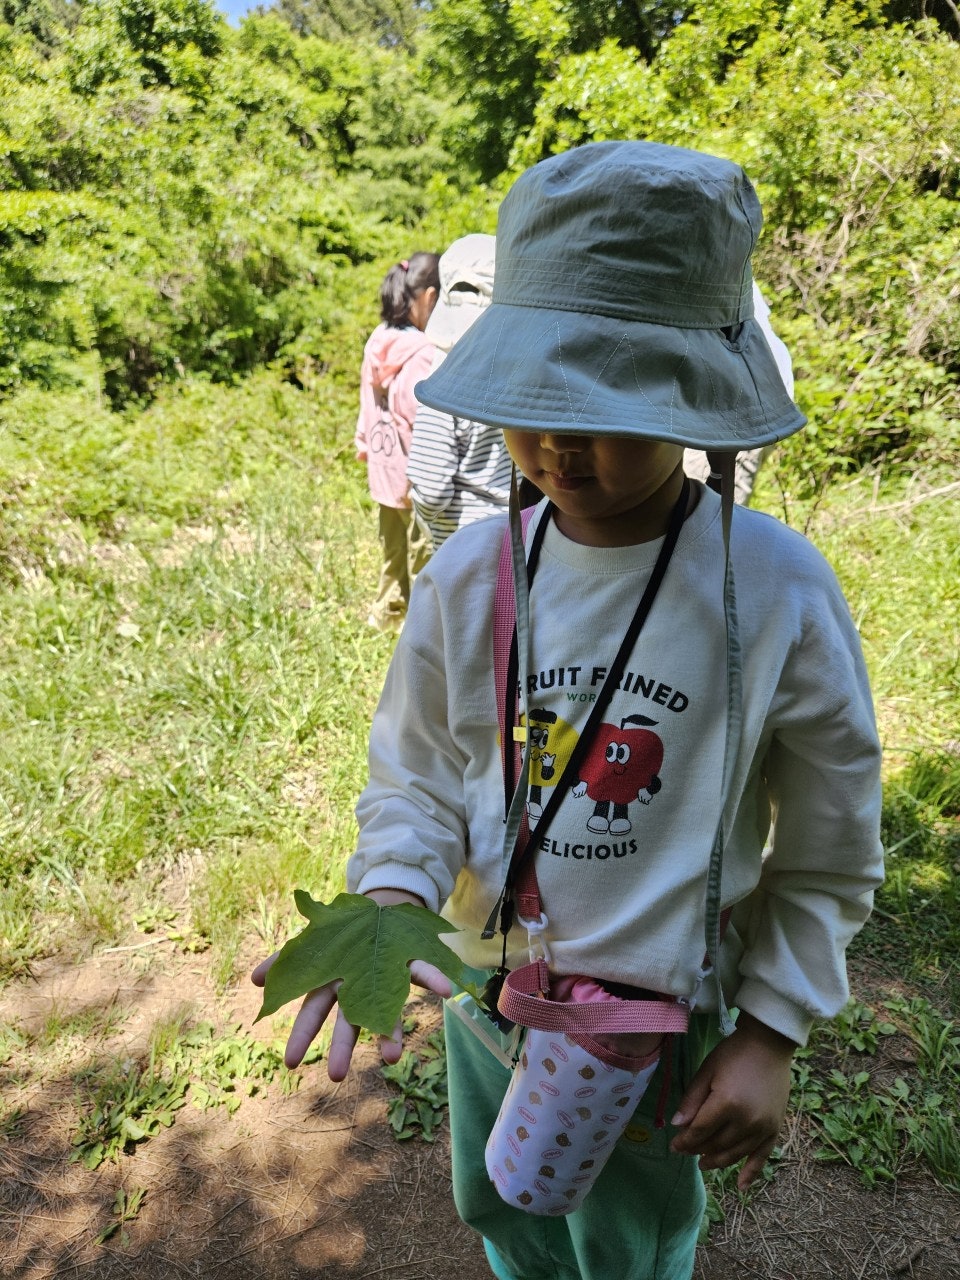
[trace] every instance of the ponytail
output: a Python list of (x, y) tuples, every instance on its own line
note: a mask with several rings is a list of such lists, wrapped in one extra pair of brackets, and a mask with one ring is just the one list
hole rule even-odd
[(396, 264), (387, 272), (380, 289), (381, 319), (387, 326), (401, 328), (408, 324), (410, 307), (417, 296), (426, 289), (432, 287), (439, 291), (439, 254), (420, 251), (413, 254), (410, 259)]

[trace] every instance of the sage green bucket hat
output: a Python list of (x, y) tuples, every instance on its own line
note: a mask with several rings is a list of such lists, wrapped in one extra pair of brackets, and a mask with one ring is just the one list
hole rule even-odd
[(497, 231), (497, 265), (492, 304), (456, 344), (437, 371), (415, 388), (420, 401), (445, 413), (506, 428), (601, 435), (632, 435), (710, 450), (737, 450), (770, 444), (798, 430), (806, 421), (786, 392), (775, 361), (754, 314), (750, 258), (763, 220), (756, 192), (739, 165), (703, 153), (649, 142), (608, 142), (585, 145), (537, 164), (518, 179), (500, 206)]

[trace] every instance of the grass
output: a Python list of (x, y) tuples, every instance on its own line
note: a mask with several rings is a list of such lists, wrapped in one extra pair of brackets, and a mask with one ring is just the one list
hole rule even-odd
[[(128, 924), (114, 888), (191, 863), (189, 925), (230, 959), (238, 926), (263, 897), (288, 896), (291, 883), (309, 883), (320, 896), (340, 885), (343, 859), (352, 842), (352, 804), (362, 777), (366, 727), (390, 647), (360, 623), (375, 569), (370, 510), (359, 468), (349, 465), (332, 430), (324, 440), (314, 425), (330, 406), (267, 379), (261, 387), (183, 392), (151, 411), (161, 439), (177, 438), (182, 478), (163, 502), (149, 503), (172, 468), (169, 448), (155, 450), (151, 472), (138, 460), (139, 487), (118, 480), (114, 508), (105, 510), (102, 491), (85, 519), (77, 512), (78, 485), (63, 478), (79, 465), (73, 452), (54, 470), (57, 396), (46, 401), (29, 459), (22, 439), (0, 459), (0, 474), (29, 494), (6, 550), (0, 629), (7, 660), (0, 682), (0, 878), (5, 884), (0, 915), (4, 972), (16, 973), (62, 940), (65, 923), (85, 945), (116, 941)], [(239, 422), (275, 420), (280, 402), (286, 407), (268, 469), (259, 453), (260, 435), (250, 429), (256, 470), (245, 453), (223, 456), (211, 441)], [(199, 414), (209, 420), (209, 436), (180, 428)], [(7, 407), (8, 422), (17, 410), (39, 413), (34, 401)]]
[[(876, 1009), (854, 1000), (835, 1023), (819, 1028), (810, 1045), (798, 1053), (795, 1065), (794, 1110), (811, 1118), (818, 1134), (820, 1159), (845, 1162), (857, 1170), (867, 1186), (894, 1181), (905, 1168), (926, 1165), (945, 1186), (960, 1192), (960, 1146), (953, 1121), (960, 1103), (960, 1028), (923, 998), (892, 997), (879, 1002)], [(896, 1037), (901, 1041), (899, 1062), (911, 1065), (894, 1074), (880, 1068), (881, 1041)]]
[(808, 534), (835, 567), (861, 634), (888, 770), (892, 773), (908, 764), (917, 751), (939, 753), (949, 746), (957, 751), (960, 728), (960, 540), (956, 534), (960, 515), (960, 483), (956, 479), (958, 449), (946, 450), (942, 460), (901, 468), (879, 467), (833, 484), (807, 502), (789, 501), (778, 491), (776, 462), (762, 472), (755, 505), (783, 517)]
[[(0, 977), (15, 978), (52, 953), (74, 957), (136, 936), (194, 953), (207, 949), (221, 987), (235, 980), (245, 947), (271, 951), (293, 931), (293, 886), (326, 900), (339, 890), (354, 837), (353, 805), (364, 778), (367, 729), (392, 645), (363, 623), (376, 578), (375, 517), (351, 449), (354, 371), (336, 368), (308, 390), (297, 390), (267, 371), (234, 388), (197, 383), (169, 389), (146, 413), (112, 415), (88, 388), (43, 396), (28, 392), (0, 407), (0, 645)], [(889, 878), (852, 955), (896, 980), (822, 1031), (798, 1061), (795, 1100), (827, 1159), (842, 1158), (880, 1182), (917, 1162), (957, 1186), (956, 1093), (960, 934), (960, 750), (960, 566), (954, 460), (943, 456), (904, 472), (865, 473), (829, 486), (812, 501), (787, 500), (775, 467), (762, 481), (756, 503), (804, 528), (835, 564), (861, 631), (887, 756), (884, 819)], [(230, 1108), (239, 1081), (267, 1082), (279, 1064), (236, 1029), (220, 1036), (187, 1019), (157, 1035), (149, 1056), (127, 1068), (108, 1063), (78, 1083), (77, 1157), (88, 1163), (112, 1157), (172, 1117), (188, 1095)], [(443, 1101), (436, 1055), (419, 1055), (397, 1067), (392, 1124), (399, 1135), (433, 1133)], [(51, 1020), (27, 1045), (18, 1027), (0, 1027), (0, 1065), (29, 1051), (39, 1073), (80, 1036), (92, 1044), (110, 1033), (112, 1012), (85, 1024)], [(915, 1068), (899, 1079), (876, 1069), (888, 1034), (911, 1044)], [(110, 1230), (120, 1230), (138, 1206), (118, 1203)], [(5, 1133), (20, 1123), (15, 1109), (0, 1116)], [(714, 1205), (731, 1192), (718, 1177)]]

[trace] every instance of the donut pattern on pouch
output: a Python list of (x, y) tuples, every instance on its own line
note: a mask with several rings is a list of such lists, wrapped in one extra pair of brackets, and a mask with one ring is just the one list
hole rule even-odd
[(532, 1030), (527, 1033), (523, 1049), (487, 1143), (485, 1157), (487, 1171), (503, 1201), (533, 1214), (560, 1216), (580, 1207), (615, 1145), (623, 1133), (656, 1068), (656, 1061), (635, 1073), (603, 1063), (562, 1034)]

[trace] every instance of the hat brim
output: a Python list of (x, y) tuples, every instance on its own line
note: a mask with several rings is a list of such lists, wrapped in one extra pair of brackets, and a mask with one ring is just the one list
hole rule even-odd
[(460, 293), (455, 301), (446, 299), (443, 295), (438, 299), (425, 328), (425, 336), (439, 348), (444, 351), (449, 351), (467, 332), (479, 318), (483, 311), (489, 304), (488, 300), (475, 293)]
[(774, 443), (801, 428), (806, 420), (786, 392), (773, 355), (756, 320), (744, 320), (734, 342), (721, 331), (674, 327), (601, 315), (493, 302), (452, 350), (441, 366), (415, 389), (419, 401), (451, 415), (509, 429), (626, 436), (654, 439), (700, 449), (739, 450)]

